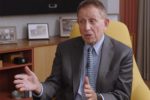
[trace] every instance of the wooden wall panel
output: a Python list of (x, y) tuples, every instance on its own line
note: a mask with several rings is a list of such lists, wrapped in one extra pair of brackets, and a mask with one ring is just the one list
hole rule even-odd
[(47, 77), (50, 76), (52, 68), (53, 61), (54, 59), (57, 46), (58, 45), (51, 45), (53, 46), (48, 46), (38, 47), (34, 48), (34, 72), (38, 78), (38, 79), (40, 82), (44, 82)]
[[(135, 49), (136, 49), (136, 42), (137, 30), (137, 18), (138, 4), (138, 0), (120, 0), (120, 21), (124, 23), (128, 27), (130, 35), (134, 35), (135, 39), (134, 37), (135, 40), (133, 41), (135, 41), (133, 46), (134, 48)], [(135, 51), (134, 49), (134, 54), (136, 54), (136, 50)]]
[(126, 24), (128, 28), (130, 33), (135, 33), (136, 35), (137, 31), (137, 11), (138, 7), (137, 9), (138, 5), (138, 0), (120, 0), (120, 21)]

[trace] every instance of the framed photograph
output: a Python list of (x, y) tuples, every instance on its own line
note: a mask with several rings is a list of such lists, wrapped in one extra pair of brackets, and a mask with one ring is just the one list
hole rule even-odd
[(29, 23), (27, 24), (28, 28), (28, 39), (49, 39), (48, 25), (48, 23), (38, 23), (40, 24), (36, 23)]
[(60, 17), (60, 33), (61, 37), (69, 37), (72, 29), (73, 27), (77, 22), (77, 17)]
[(17, 39), (16, 26), (4, 26), (0, 27), (0, 44), (6, 44), (13, 43), (17, 43)]

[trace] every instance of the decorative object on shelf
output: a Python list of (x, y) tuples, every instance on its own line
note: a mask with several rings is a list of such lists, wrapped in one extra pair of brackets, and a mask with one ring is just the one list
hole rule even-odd
[(5, 54), (3, 58), (4, 58), (4, 62), (13, 63), (14, 63), (14, 58), (17, 57), (23, 57), (23, 55), (21, 54), (14, 53), (10, 54)]
[(32, 97), (32, 91), (29, 91), (29, 97)]
[(48, 25), (48, 23), (29, 23), (27, 24), (28, 28), (28, 39), (49, 39)]
[[(0, 48), (0, 60), (2, 60), (3, 62), (3, 66), (4, 67), (0, 68), (0, 100), (1, 100), (2, 97), (2, 100), (15, 100), (17, 99), (12, 99), (12, 93), (14, 90), (17, 90), (17, 88), (15, 89), (15, 84), (13, 84), (14, 78), (14, 76), (20, 73), (26, 73), (24, 69), (25, 65), (26, 67), (27, 65), (32, 72), (34, 68), (34, 48), (29, 46), (30, 47), (24, 47), (22, 44), (21, 46), (23, 47), (19, 48), (20, 47), (11, 48), (9, 45), (5, 50), (1, 50)], [(30, 63), (18, 65), (13, 63), (4, 62), (4, 57), (3, 59), (4, 55), (9, 54), (16, 54), (14, 53), (22, 54), (23, 56), (28, 58), (28, 62)], [(32, 100), (32, 97), (26, 99), (22, 97), (18, 100)], [(1, 45), (0, 47), (1, 49)]]
[(23, 98), (29, 98), (29, 91), (24, 91)]
[(2, 60), (0, 60), (0, 68), (2, 68), (3, 67)]
[(19, 99), (24, 95), (20, 92), (16, 90), (15, 89), (12, 93), (12, 98)]
[(77, 17), (60, 17), (60, 33), (61, 37), (69, 37), (72, 29), (73, 27), (77, 22)]
[(0, 26), (0, 44), (14, 43), (17, 43), (17, 39), (16, 26)]
[(24, 64), (28, 63), (28, 58), (26, 57), (15, 57), (14, 60), (14, 64)]

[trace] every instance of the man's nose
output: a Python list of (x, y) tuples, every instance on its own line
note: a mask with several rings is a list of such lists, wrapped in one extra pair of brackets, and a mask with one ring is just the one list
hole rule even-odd
[(90, 30), (90, 24), (87, 22), (85, 25), (85, 30)]

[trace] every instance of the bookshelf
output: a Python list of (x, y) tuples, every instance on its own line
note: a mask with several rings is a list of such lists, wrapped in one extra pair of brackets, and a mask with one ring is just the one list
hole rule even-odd
[[(58, 43), (62, 41), (68, 40), (68, 37), (62, 37), (64, 38), (57, 36), (51, 36), (49, 40), (32, 40), (22, 39), (18, 39), (16, 44), (0, 44), (0, 60), (3, 60), (3, 55), (10, 53), (21, 52), (23, 52), (24, 56), (28, 58), (28, 62), (27, 64), (23, 64), (19, 65), (5, 62), (3, 62), (3, 66), (4, 67), (0, 68), (0, 100), (17, 100), (12, 98), (11, 93), (14, 89), (15, 91), (15, 85), (13, 84), (14, 78), (14, 77), (16, 74), (25, 73), (24, 68), (26, 66), (27, 66), (37, 75), (40, 80), (41, 81), (43, 81), (50, 73), (48, 70), (47, 73), (39, 73), (42, 70), (44, 70), (48, 68), (51, 69), (52, 60), (51, 61), (39, 60), (42, 59), (47, 59), (47, 56), (49, 57), (48, 59), (53, 59), (56, 49)], [(22, 98), (18, 100), (32, 100), (32, 98)], [(43, 52), (43, 49), (45, 54), (46, 51), (46, 55), (41, 52)], [(46, 66), (43, 68), (39, 67), (41, 66)], [(39, 77), (41, 74), (42, 74), (42, 77)], [(41, 58), (41, 54), (43, 55)], [(46, 64), (48, 65), (45, 65)]]
[[(0, 60), (2, 60), (3, 64), (1, 69), (0, 67), (0, 98), (3, 100), (16, 100), (14, 99), (13, 99), (11, 94), (12, 92), (12, 91), (16, 90), (15, 85), (14, 83), (13, 85), (14, 77), (16, 74), (25, 73), (24, 67), (27, 66), (33, 71), (34, 69), (34, 62), (33, 57), (34, 59), (33, 54), (34, 56), (33, 49), (34, 48), (27, 48), (25, 49), (18, 49), (14, 50), (16, 49), (12, 50), (0, 51)], [(28, 59), (28, 63), (26, 64), (21, 64), (19, 65), (11, 63), (5, 62), (4, 63), (3, 57), (4, 55), (12, 53), (16, 53), (18, 52), (22, 52), (24, 57), (27, 57)], [(22, 98), (19, 100), (32, 100), (32, 97), (28, 98)]]

